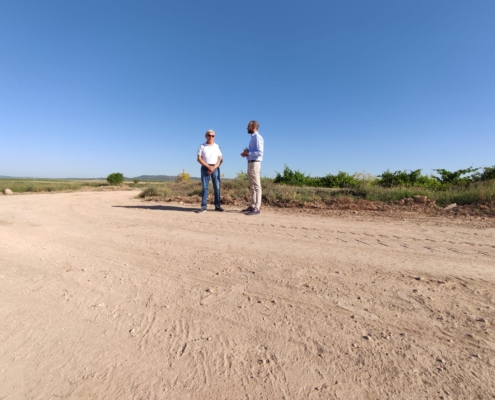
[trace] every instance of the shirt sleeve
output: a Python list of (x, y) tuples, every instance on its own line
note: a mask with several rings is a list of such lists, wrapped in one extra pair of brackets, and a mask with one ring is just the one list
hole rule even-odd
[(202, 147), (204, 146), (200, 145), (197, 152), (197, 155), (200, 156), (202, 155)]

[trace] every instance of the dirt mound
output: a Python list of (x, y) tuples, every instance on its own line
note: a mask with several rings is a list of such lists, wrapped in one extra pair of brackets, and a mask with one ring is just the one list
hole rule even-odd
[[(393, 203), (388, 203), (376, 201), (362, 200), (355, 200), (351, 197), (342, 196), (328, 201), (310, 202), (289, 201), (281, 199), (271, 199), (263, 198), (263, 205), (266, 207), (281, 208), (288, 211), (293, 210), (306, 210), (316, 214), (319, 211), (348, 211), (365, 215), (382, 214), (397, 216), (404, 214), (410, 215), (411, 213), (419, 215), (432, 216), (470, 217), (491, 218), (495, 218), (495, 201), (464, 205), (452, 205), (450, 208), (438, 206), (434, 201), (425, 199), (423, 204), (412, 199), (403, 199)], [(157, 197), (145, 199), (148, 201), (164, 202), (181, 202), (185, 204), (198, 204), (201, 200), (200, 196), (196, 196)], [(250, 198), (234, 198), (229, 194), (222, 197), (222, 204), (237, 206), (245, 206)], [(213, 196), (209, 195), (209, 202), (213, 201)]]

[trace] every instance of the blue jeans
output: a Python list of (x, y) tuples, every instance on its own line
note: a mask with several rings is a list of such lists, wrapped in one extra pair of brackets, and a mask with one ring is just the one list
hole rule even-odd
[(207, 171), (208, 171), (206, 167), (202, 166), (201, 169), (202, 193), (202, 205), (201, 203), (202, 208), (207, 208), (207, 201), (209, 185), (210, 176), (213, 182), (214, 194), (214, 200), (215, 208), (220, 207), (220, 171), (217, 167), (212, 174), (208, 176)]

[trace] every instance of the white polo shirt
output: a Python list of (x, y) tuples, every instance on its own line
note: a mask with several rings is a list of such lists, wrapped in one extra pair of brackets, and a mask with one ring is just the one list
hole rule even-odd
[(205, 143), (201, 145), (200, 144), (197, 155), (201, 157), (202, 160), (208, 164), (216, 164), (218, 160), (219, 156), (222, 156), (222, 153), (220, 147), (215, 143), (211, 145)]

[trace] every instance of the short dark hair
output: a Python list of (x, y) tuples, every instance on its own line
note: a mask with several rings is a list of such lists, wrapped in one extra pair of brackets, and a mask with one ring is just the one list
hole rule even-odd
[(251, 120), (248, 125), (250, 126), (254, 126), (255, 130), (257, 131), (259, 128), (259, 123), (257, 121), (253, 120)]

